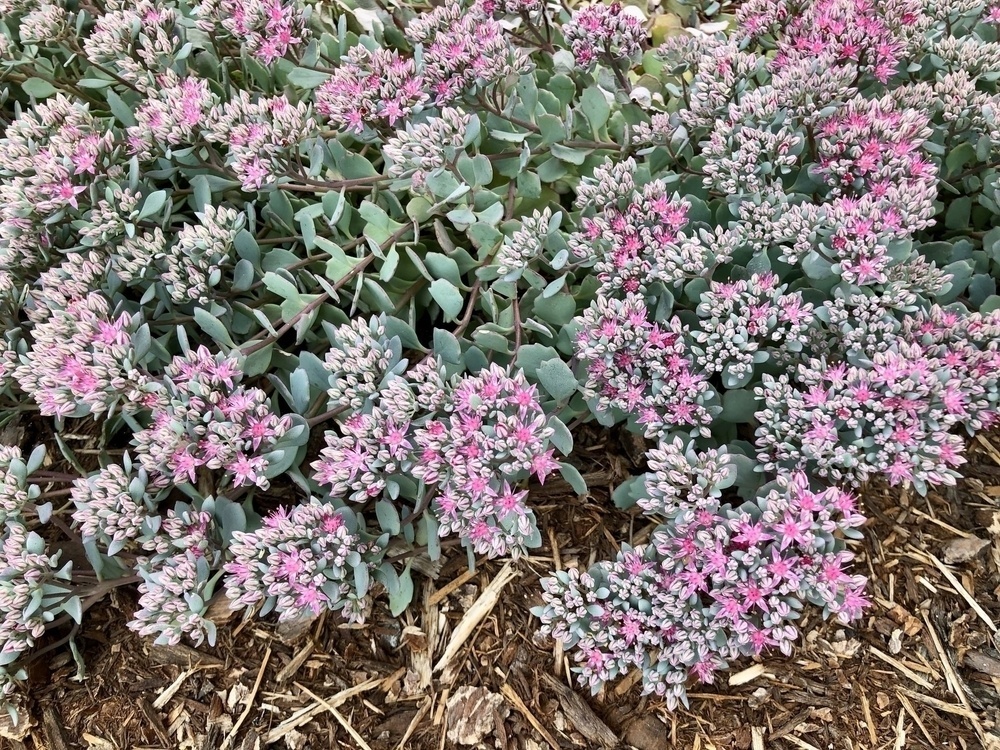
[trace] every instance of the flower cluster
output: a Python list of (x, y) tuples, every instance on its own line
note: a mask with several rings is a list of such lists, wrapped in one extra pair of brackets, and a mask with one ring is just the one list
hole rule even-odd
[(231, 164), (246, 191), (257, 190), (289, 172), (296, 159), (300, 145), (318, 130), (305, 104), (292, 105), (286, 97), (280, 96), (253, 100), (248, 92), (243, 91), (227, 102), (212, 109), (204, 126), (205, 140), (226, 145), (230, 154), (226, 164)]
[[(45, 542), (37, 533), (30, 531), (21, 523), (8, 521), (4, 527), (0, 563), (0, 644), (0, 663), (7, 665), (19, 655), (32, 647), (44, 634), (47, 625), (68, 607), (73, 594), (67, 583), (71, 580), (72, 562), (59, 567), (60, 553), (47, 554)], [(9, 692), (10, 686), (5, 684), (0, 689), (4, 693)]]
[(399, 339), (387, 339), (381, 321), (341, 326), (334, 338), (335, 344), (327, 356), (326, 367), (331, 371), (330, 404), (352, 412), (339, 418), (339, 431), (329, 431), (319, 459), (312, 464), (315, 481), (332, 488), (332, 494), (358, 501), (397, 495), (408, 476), (422, 482), (423, 506), (430, 504), (441, 536), (456, 534), (478, 553), (492, 556), (515, 554), (540, 542), (533, 515), (524, 503), (527, 493), (516, 488), (516, 480), (533, 474), (542, 480), (559, 465), (547, 443), (552, 431), (539, 404), (536, 388), (528, 384), (523, 375), (494, 365), (475, 375), (463, 375), (446, 382), (434, 357), (406, 371), (406, 361), (400, 359)]
[(688, 332), (676, 318), (668, 322), (655, 321), (642, 296), (629, 294), (622, 300), (600, 297), (585, 311), (576, 343), (578, 355), (587, 365), (586, 387), (593, 397), (600, 413), (615, 410), (634, 416), (648, 438), (679, 427), (698, 433), (706, 432), (712, 416), (710, 403), (713, 392), (706, 376), (695, 367)]
[(71, 100), (60, 94), (35, 107), (6, 127), (0, 142), (0, 266), (17, 277), (47, 260), (54, 246), (53, 222), (63, 215), (82, 214), (87, 202), (88, 187), (104, 176), (115, 163), (114, 134), (92, 115), (86, 105)]
[(818, 359), (801, 364), (791, 373), (774, 377), (765, 375), (757, 392), (765, 407), (756, 414), (758, 458), (765, 471), (805, 469), (836, 482), (860, 483), (876, 473), (887, 477), (891, 484), (910, 482), (922, 490), (929, 484), (953, 484), (958, 475), (954, 468), (964, 463), (962, 438), (951, 430), (962, 425), (971, 431), (987, 427), (996, 422), (999, 353), (996, 335), (1000, 332), (1000, 314), (962, 316), (935, 307), (929, 315), (908, 319), (903, 333), (856, 364)]
[(135, 434), (134, 441), (139, 461), (149, 474), (151, 483), (157, 486), (188, 483), (197, 486), (202, 468), (224, 471), (231, 476), (235, 486), (252, 485), (268, 488), (269, 455), (278, 441), (293, 430), (300, 432), (302, 427), (294, 427), (290, 415), (278, 416), (269, 406), (267, 397), (263, 390), (239, 385), (242, 375), (238, 360), (224, 355), (213, 355), (203, 346), (183, 356), (175, 357), (165, 369), (163, 380), (148, 384), (146, 402), (151, 407), (150, 426)]
[(586, 69), (602, 58), (614, 64), (621, 60), (630, 60), (638, 57), (646, 40), (647, 35), (640, 19), (633, 15), (619, 1), (609, 4), (595, 3), (575, 12), (570, 20), (563, 27), (563, 34), (572, 51), (577, 64)]
[(219, 284), (223, 269), (229, 264), (236, 237), (245, 224), (246, 215), (227, 206), (207, 206), (198, 216), (199, 224), (186, 224), (176, 235), (176, 241), (170, 242), (159, 227), (125, 240), (111, 260), (119, 277), (128, 284), (143, 281), (158, 281), (163, 284), (166, 292), (176, 302), (208, 302), (212, 288)]
[(15, 376), (20, 386), (38, 405), (42, 414), (55, 416), (60, 419), (113, 412), (116, 405), (143, 383), (143, 377), (136, 369), (138, 359), (133, 340), (137, 326), (128, 313), (113, 314), (107, 299), (99, 293), (92, 293), (84, 298), (70, 301), (64, 309), (49, 310), (49, 317), (34, 328), (32, 346), (21, 358), (21, 364), (15, 369)]
[[(634, 549), (625, 545), (616, 560), (598, 563), (585, 572), (573, 567), (542, 581), (544, 605), (535, 610), (544, 632), (574, 648), (579, 681), (597, 691), (606, 682), (636, 668), (641, 672), (644, 692), (662, 695), (671, 709), (686, 701), (686, 683), (692, 677), (708, 684), (731, 660), (776, 646), (788, 654), (799, 633), (794, 624), (802, 601), (814, 602), (846, 623), (857, 618), (868, 602), (861, 593), (866, 579), (845, 572), (854, 555), (844, 550), (841, 535), (855, 536), (864, 519), (856, 510), (854, 496), (834, 488), (815, 492), (803, 473), (793, 473), (757, 499), (734, 509), (700, 493), (690, 506), (680, 500), (673, 523), (656, 528), (648, 544)], [(726, 475), (717, 466), (705, 476), (707, 490)], [(672, 461), (680, 478), (699, 468)], [(698, 462), (717, 461), (724, 457), (703, 457)]]
[(368, 582), (371, 571), (383, 554), (383, 541), (365, 541), (358, 531), (357, 520), (353, 514), (312, 498), (308, 504), (297, 505), (289, 509), (282, 508), (266, 517), (261, 528), (251, 533), (236, 532), (229, 550), (232, 560), (224, 565), (226, 593), (234, 609), (259, 607), (262, 615), (275, 610), (282, 621), (317, 615), (325, 610), (338, 612), (350, 623), (362, 623), (371, 605)]
[(362, 133), (366, 127), (374, 129), (393, 129), (421, 107), (428, 99), (423, 76), (418, 74), (414, 60), (389, 49), (379, 48), (373, 51), (361, 44), (351, 48), (340, 67), (316, 92), (316, 110), (338, 127), (348, 131)]
[(130, 151), (146, 161), (159, 153), (170, 153), (172, 148), (193, 143), (208, 114), (218, 100), (211, 90), (208, 80), (192, 75), (181, 77), (172, 71), (168, 71), (158, 78), (160, 83), (136, 109), (135, 116), (136, 124), (127, 128), (127, 138)]
[(244, 46), (248, 52), (265, 64), (272, 64), (309, 39), (303, 5), (295, 0), (203, 0), (194, 8), (198, 18), (198, 28), (224, 42), (232, 40)]
[(171, 66), (183, 44), (177, 28), (180, 17), (177, 9), (152, 0), (127, 1), (109, 0), (104, 5), (105, 11), (98, 16), (90, 33), (83, 41), (83, 50), (89, 60), (108, 65), (120, 77), (141, 91), (154, 92), (159, 86), (158, 75), (171, 73)]
[(510, 375), (496, 364), (476, 375), (462, 377), (452, 386), (444, 415), (423, 425), (414, 435), (420, 460), (411, 468), (414, 476), (438, 487), (433, 503), (442, 536), (452, 533), (469, 542), (476, 553), (494, 556), (514, 553), (539, 543), (534, 517), (524, 502), (528, 494), (511, 485), (506, 478), (531, 473), (544, 482), (547, 475), (559, 466), (547, 444), (552, 431), (539, 404), (535, 387), (526, 382), (522, 373)]
[(713, 283), (703, 294), (697, 309), (700, 330), (693, 333), (697, 365), (708, 373), (721, 372), (726, 388), (739, 388), (751, 381), (755, 364), (771, 360), (789, 361), (805, 350), (810, 340), (814, 318), (812, 305), (804, 301), (801, 293), (787, 293), (787, 285), (779, 285), (776, 274), (768, 273), (729, 283)]
[[(505, 237), (503, 244), (497, 253), (495, 260), (498, 275), (511, 279), (517, 278), (543, 251), (546, 238), (553, 230), (554, 219), (551, 209), (547, 208), (541, 211), (534, 211), (531, 216), (526, 216), (521, 219), (521, 227), (509, 237)], [(556, 221), (560, 218), (557, 214)]]
[(437, 104), (448, 104), (477, 89), (487, 89), (531, 70), (531, 62), (523, 50), (512, 45), (499, 23), (478, 3), (466, 8), (461, 0), (448, 0), (443, 4), (409, 22), (405, 30), (409, 42), (423, 46), (423, 75), (430, 93)]
[[(895, 73), (904, 52), (904, 44), (899, 28), (913, 25), (917, 22), (916, 3), (894, 2), (884, 5), (865, 0), (819, 0), (794, 9), (791, 3), (775, 3), (781, 10), (775, 14), (784, 27), (780, 30), (782, 40), (773, 64), (778, 69), (802, 58), (818, 58), (828, 62), (831, 67), (852, 67), (884, 83)], [(761, 18), (753, 26), (762, 27)], [(745, 11), (744, 17), (751, 15)]]
[[(595, 259), (595, 269), (602, 284), (602, 294), (636, 293), (657, 280), (672, 284), (703, 272), (708, 250), (691, 255), (680, 231), (688, 222), (687, 214), (689, 205), (679, 198), (670, 195), (661, 181), (652, 181), (617, 203), (607, 205), (592, 218), (583, 219), (581, 231), (571, 240), (570, 246), (578, 257)], [(599, 180), (607, 180), (611, 174), (601, 173)], [(599, 185), (595, 187), (601, 195), (603, 191)]]
[(474, 118), (461, 109), (444, 107), (439, 116), (428, 118), (426, 122), (414, 125), (408, 122), (404, 130), (397, 130), (395, 135), (387, 140), (382, 152), (390, 163), (388, 174), (394, 177), (411, 177), (413, 189), (415, 193), (430, 175), (452, 163), (458, 153), (465, 145), (468, 129)]
[(149, 510), (151, 503), (146, 491), (148, 480), (145, 470), (140, 468), (134, 473), (131, 462), (126, 454), (124, 465), (111, 464), (92, 475), (78, 479), (74, 482), (71, 499), (76, 508), (72, 518), (79, 526), (81, 538), (85, 541), (95, 540), (109, 556), (113, 556), (146, 530), (150, 515)]
[(697, 452), (692, 443), (677, 437), (670, 441), (660, 441), (659, 446), (646, 453), (650, 471), (644, 476), (644, 492), (637, 500), (637, 504), (646, 514), (661, 516), (681, 525), (694, 521), (692, 514), (707, 510), (713, 512), (718, 508), (721, 492), (733, 484), (736, 477), (736, 467), (730, 462), (726, 449), (713, 449), (703, 452)]
[(69, 14), (63, 6), (45, 3), (31, 10), (21, 19), (19, 31), (21, 42), (35, 44), (51, 44), (59, 41), (68, 33)]

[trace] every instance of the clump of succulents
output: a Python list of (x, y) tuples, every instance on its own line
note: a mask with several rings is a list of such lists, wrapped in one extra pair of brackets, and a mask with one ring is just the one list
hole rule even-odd
[[(11, 706), (23, 658), (46, 629), (59, 627), (115, 586), (138, 584), (140, 599), (130, 627), (161, 642), (214, 640), (213, 599), (255, 615), (297, 619), (328, 611), (357, 624), (384, 600), (400, 615), (412, 600), (414, 557), (519, 557), (542, 542), (529, 487), (558, 473), (580, 494), (587, 485), (569, 461), (576, 423), (622, 424), (652, 441), (647, 472), (616, 489), (615, 502), (656, 519), (656, 529), (642, 546), (624, 538), (619, 556), (543, 579), (542, 631), (571, 648), (580, 681), (594, 690), (631, 669), (672, 707), (684, 701), (688, 678), (709, 681), (738, 657), (792, 648), (803, 606), (852, 622), (867, 604), (848, 546), (864, 520), (855, 495), (875, 475), (922, 491), (958, 478), (967, 434), (995, 425), (1000, 394), (1000, 204), (1000, 6), (951, 0), (747, 0), (730, 16), (725, 3), (653, 2), (701, 29), (673, 28), (617, 2), (568, 7), (528, 0), (449, 0), (432, 8), (308, 4), (302, 0), (107, 1), (101, 4), (0, 0), (0, 418), (51, 419), (59, 472), (13, 446), (0, 449), (0, 517), (5, 564), (0, 587), (0, 694)], [(98, 438), (98, 459), (78, 457), (64, 438), (83, 419)], [(82, 542), (92, 572), (61, 564), (68, 542)], [(47, 498), (66, 491), (72, 503), (54, 511)]]

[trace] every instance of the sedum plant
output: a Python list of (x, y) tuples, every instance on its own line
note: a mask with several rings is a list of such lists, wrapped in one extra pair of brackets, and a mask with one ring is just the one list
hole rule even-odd
[[(773, 647), (789, 653), (805, 606), (852, 623), (868, 604), (848, 546), (865, 520), (857, 499), (874, 475), (923, 491), (959, 477), (966, 434), (994, 426), (1000, 397), (1000, 229), (1000, 8), (984, 0), (750, 0), (744, 4), (672, 2), (665, 9), (692, 29), (619, 3), (566, 6), (527, 0), (447, 0), (432, 8), (307, 2), (0, 0), (0, 409), (4, 420), (45, 420), (55, 436), (47, 454), (0, 450), (4, 555), (0, 689), (10, 707), (34, 644), (117, 586), (138, 584), (139, 606), (129, 627), (162, 643), (214, 641), (213, 600), (255, 616), (295, 619), (330, 611), (355, 624), (383, 605), (399, 616), (413, 598), (414, 574), (460, 549), (470, 558), (519, 557), (542, 542), (529, 487), (557, 473), (579, 494), (587, 485), (570, 461), (573, 424), (621, 425), (648, 440), (647, 471), (616, 488), (614, 502), (656, 520), (648, 542), (542, 580), (541, 630), (571, 648), (581, 683), (595, 690), (631, 669), (672, 708), (686, 701), (686, 685)], [(95, 434), (98, 459), (72, 449), (78, 424)], [(89, 569), (59, 565), (72, 545), (83, 548)], [(69, 489), (70, 505), (54, 510), (47, 501)]]

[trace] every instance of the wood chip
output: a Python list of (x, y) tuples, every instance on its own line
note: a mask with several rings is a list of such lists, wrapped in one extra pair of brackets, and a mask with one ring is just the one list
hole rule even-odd
[[(462, 647), (481, 622), (493, 609), (497, 603), (501, 592), (519, 573), (507, 562), (468, 610), (465, 615), (455, 628), (442, 656), (433, 668), (433, 672), (445, 672), (452, 664)], [(458, 670), (448, 670), (447, 674), (442, 675), (442, 682), (451, 683), (456, 675)]]
[(504, 683), (501, 689), (502, 694), (528, 721), (532, 726), (543, 738), (553, 750), (561, 750), (560, 745), (528, 708), (516, 692), (509, 683)]
[(503, 725), (497, 723), (497, 711), (504, 703), (504, 698), (484, 687), (462, 686), (449, 699), (446, 706), (447, 739), (454, 744), (466, 746), (480, 746), (486, 737), (496, 737), (503, 734)]
[(426, 697), (411, 721), (397, 747), (396, 750), (406, 750), (407, 743), (417, 727), (428, 713), (433, 703), (432, 697)]
[(992, 677), (1000, 677), (1000, 660), (986, 654), (981, 651), (973, 649), (965, 652), (962, 658), (962, 663), (966, 666), (977, 671), (988, 675)]
[(870, 652), (882, 661), (896, 669), (905, 676), (917, 684), (928, 689), (933, 689), (933, 685), (898, 660), (881, 651), (874, 646), (870, 646)]
[(118, 750), (117, 745), (103, 738), (84, 732), (81, 737), (88, 745), (89, 750)]
[(172, 742), (159, 714), (146, 698), (140, 698), (138, 702), (138, 706), (146, 721), (153, 730), (164, 747), (169, 747), (176, 743)]
[(356, 743), (361, 750), (371, 750), (370, 746), (343, 715), (333, 706), (327, 701), (314, 693), (304, 686), (296, 683), (296, 686), (316, 701), (334, 717), (348, 733)]
[(323, 704), (315, 702), (298, 710), (291, 716), (266, 734), (263, 739), (263, 744), (268, 745), (279, 741), (291, 731), (311, 721), (314, 716), (324, 710), (326, 705), (338, 707), (351, 698), (398, 679), (406, 672), (405, 667), (401, 667), (389, 676), (385, 677), (374, 678), (339, 692), (325, 699)]
[(169, 686), (168, 685), (152, 703), (152, 707), (158, 710), (163, 709), (180, 689), (184, 682), (192, 675), (201, 669), (197, 667), (183, 671)]
[(870, 740), (873, 748), (878, 745), (878, 739), (876, 726), (873, 720), (872, 714), (868, 697), (862, 686), (860, 692), (860, 696), (862, 709), (869, 735)]
[(428, 600), (428, 606), (433, 607), (439, 604), (463, 585), (476, 576), (476, 570), (466, 570), (455, 579), (451, 581), (440, 589), (431, 594)]
[(953, 564), (969, 562), (979, 555), (991, 542), (987, 540), (974, 537), (966, 537), (951, 540), (944, 545), (942, 551), (942, 555), (943, 561), (947, 564)]
[(940, 711), (971, 719), (977, 718), (972, 711), (962, 706), (951, 704), (933, 697), (903, 688), (897, 688), (897, 692), (901, 692), (910, 698), (916, 700)]
[(571, 689), (550, 674), (542, 674), (541, 679), (556, 695), (567, 718), (577, 731), (593, 744), (608, 748), (619, 746), (619, 740), (617, 736), (597, 715), (585, 700), (575, 691)]
[(148, 652), (152, 662), (161, 665), (172, 665), (184, 668), (198, 667), (202, 668), (221, 667), (225, 664), (222, 660), (183, 644), (178, 644), (173, 646), (151, 646)]
[(739, 686), (751, 682), (767, 673), (767, 668), (763, 663), (758, 663), (731, 675), (728, 680), (729, 686)]
[(938, 745), (931, 736), (918, 715), (913, 706), (907, 698), (901, 691), (897, 691), (897, 696), (906, 711), (914, 721), (927, 741), (930, 747), (935, 747)]
[(63, 721), (52, 705), (46, 705), (42, 712), (43, 726), (46, 742), (46, 750), (68, 750), (68, 746), (66, 738), (63, 731)]
[(226, 750), (231, 747), (237, 733), (252, 711), (254, 701), (264, 676), (265, 671), (270, 659), (272, 652), (270, 645), (268, 645), (254, 683), (250, 691), (244, 700), (245, 707), (233, 727), (223, 741), (221, 746), (222, 750)]
[(933, 555), (925, 553), (923, 556), (930, 560), (940, 571), (960, 596), (962, 596), (973, 610), (983, 621), (990, 629), (994, 633), (998, 633), (998, 628), (992, 619), (971, 595), (957, 578), (938, 558)]
[(308, 659), (315, 650), (315, 644), (310, 640), (295, 654), (288, 664), (279, 671), (276, 676), (276, 682), (283, 683), (289, 680)]

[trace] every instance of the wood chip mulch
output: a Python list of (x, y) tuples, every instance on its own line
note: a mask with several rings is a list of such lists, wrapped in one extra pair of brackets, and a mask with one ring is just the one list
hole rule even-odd
[(415, 604), (400, 621), (377, 607), (368, 626), (347, 629), (324, 617), (293, 632), (267, 621), (227, 621), (214, 648), (153, 647), (124, 627), (137, 595), (120, 591), (89, 613), (75, 640), (86, 671), (81, 674), (69, 647), (55, 648), (32, 665), (29, 696), (18, 728), (0, 727), (0, 747), (44, 749), (141, 750), (184, 748), (211, 750), (342, 748), (354, 750), (442, 750), (449, 748), (556, 750), (564, 748), (691, 748), (695, 750), (973, 748), (1000, 750), (1000, 603), (1000, 437), (974, 439), (960, 486), (922, 496), (878, 487), (867, 487), (863, 497), (870, 520), (856, 566), (870, 577), (871, 611), (855, 628), (818, 620), (817, 612), (807, 612), (801, 628), (807, 634), (791, 658), (777, 654), (739, 664), (714, 685), (693, 688), (690, 709), (670, 714), (659, 700), (641, 696), (636, 679), (621, 680), (594, 697), (567, 678), (570, 659), (551, 643), (538, 639), (529, 608), (540, 602), (538, 578), (557, 568), (611, 556), (620, 540), (648, 534), (646, 519), (610, 509), (609, 490), (635, 470), (637, 447), (605, 433), (575, 455), (593, 495), (576, 498), (566, 485), (549, 484), (532, 492), (540, 523), (548, 536), (538, 554), (514, 564), (484, 564), (469, 573), (465, 556), (447, 561), (435, 581), (418, 575)]

